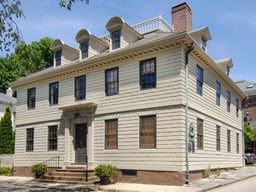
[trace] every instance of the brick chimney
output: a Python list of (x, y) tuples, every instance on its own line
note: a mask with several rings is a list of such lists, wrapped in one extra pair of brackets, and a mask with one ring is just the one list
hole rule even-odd
[(174, 27), (174, 32), (187, 32), (192, 30), (192, 13), (190, 8), (186, 2), (179, 4), (173, 7), (172, 8), (172, 24)]

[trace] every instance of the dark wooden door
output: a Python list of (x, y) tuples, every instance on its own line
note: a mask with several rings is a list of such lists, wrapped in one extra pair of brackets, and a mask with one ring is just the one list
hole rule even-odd
[(75, 163), (81, 163), (85, 164), (86, 163), (87, 153), (87, 124), (76, 124), (75, 129)]

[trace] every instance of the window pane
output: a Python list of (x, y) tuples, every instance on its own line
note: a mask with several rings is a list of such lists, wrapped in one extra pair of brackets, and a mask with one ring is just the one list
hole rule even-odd
[(219, 151), (220, 151), (220, 126), (216, 126), (216, 150)]
[(227, 92), (227, 112), (230, 112), (231, 96), (231, 94), (228, 90)]
[(49, 151), (56, 150), (57, 150), (57, 126), (49, 126), (48, 129), (48, 149)]
[(140, 117), (140, 148), (155, 148), (156, 146), (156, 116), (143, 116), (145, 117)]
[(106, 95), (109, 96), (118, 94), (119, 89), (118, 74), (118, 68), (112, 68), (114, 69), (109, 69), (105, 71), (105, 83)]
[(61, 65), (61, 61), (62, 51), (60, 50), (61, 51), (57, 51), (55, 54), (55, 58), (56, 66), (57, 66)]
[(51, 105), (58, 104), (58, 100), (59, 88), (59, 83), (57, 82), (53, 83), (52, 82), (49, 86), (49, 104)]
[(112, 120), (106, 120), (105, 123), (105, 149), (117, 149), (118, 147), (118, 139), (117, 135), (118, 125), (118, 120), (116, 119)]
[(196, 69), (197, 73), (197, 88), (196, 89), (198, 94), (201, 95), (203, 94), (203, 69), (199, 66), (197, 65)]
[(220, 106), (220, 100), (221, 90), (221, 86), (220, 82), (216, 81), (216, 105)]
[(146, 89), (155, 88), (156, 86), (156, 59), (154, 58), (152, 59), (151, 59), (143, 61), (140, 62), (140, 85), (141, 89)]
[(197, 119), (197, 149), (203, 149), (203, 120), (199, 119)]
[(87, 58), (88, 58), (88, 49), (89, 45), (88, 41), (81, 43), (80, 48), (81, 46), (81, 49), (82, 59)]
[(36, 96), (36, 88), (30, 88), (32, 89), (28, 89), (27, 94), (27, 105), (29, 109), (35, 108)]
[(111, 33), (112, 44), (112, 48), (113, 50), (119, 48), (120, 48), (120, 42), (121, 30), (118, 30)]
[(30, 128), (26, 130), (26, 151), (33, 151), (34, 137), (34, 128)]
[(84, 76), (79, 76), (81, 77), (76, 77), (75, 80), (75, 99), (78, 100), (83, 100), (85, 99), (86, 91), (85, 93), (86, 89), (86, 77)]
[(229, 130), (227, 130), (227, 152), (230, 152), (231, 150), (231, 140), (230, 135), (231, 131)]

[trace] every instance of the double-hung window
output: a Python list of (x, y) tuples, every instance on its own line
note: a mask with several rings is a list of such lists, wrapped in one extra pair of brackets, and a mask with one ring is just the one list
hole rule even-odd
[(227, 152), (231, 152), (231, 131), (229, 130), (227, 130)]
[(197, 119), (197, 149), (203, 149), (203, 120), (201, 119)]
[(230, 91), (227, 91), (226, 99), (227, 101), (227, 112), (230, 112), (231, 100), (231, 95)]
[(88, 58), (88, 49), (89, 45), (88, 41), (86, 41), (80, 44), (80, 46), (82, 59)]
[(220, 106), (220, 102), (221, 90), (221, 85), (219, 81), (216, 81), (216, 105)]
[(155, 88), (156, 86), (156, 58), (152, 58), (152, 59), (145, 60), (140, 62), (140, 87), (143, 91), (143, 89), (148, 89)]
[(121, 30), (119, 30), (111, 32), (112, 47), (112, 50), (119, 48), (120, 48), (120, 42), (121, 34)]
[(53, 82), (55, 83), (50, 83), (49, 86), (49, 104), (52, 105), (58, 104), (59, 90), (59, 82)]
[(28, 109), (33, 109), (35, 108), (36, 98), (36, 88), (31, 88), (27, 90), (27, 105)]
[(236, 133), (236, 152), (239, 153), (239, 133)]
[(239, 115), (239, 101), (240, 100), (236, 99), (236, 116), (238, 119)]
[(84, 100), (86, 96), (86, 76), (84, 75), (82, 76), (76, 77), (75, 80), (75, 99), (78, 100)]
[(220, 151), (220, 147), (221, 149), (220, 144), (221, 143), (220, 136), (220, 126), (217, 125), (216, 128), (216, 151)]
[(111, 120), (105, 120), (105, 149), (117, 149), (118, 147), (118, 121), (117, 119), (113, 119)]
[(203, 95), (203, 74), (204, 72), (202, 68), (198, 65), (196, 66), (197, 78), (197, 88), (196, 86), (197, 90), (197, 94), (202, 95)]
[(27, 129), (26, 130), (26, 150), (27, 152), (35, 150), (34, 149), (34, 128), (29, 128)]
[(55, 54), (55, 62), (56, 66), (60, 66), (61, 65), (61, 61), (62, 51), (60, 50), (58, 51), (56, 51)]
[(140, 119), (140, 148), (156, 148), (156, 117), (155, 115), (151, 115), (149, 116), (141, 116)]
[(118, 94), (119, 88), (119, 84), (118, 80), (119, 82), (118, 73), (118, 69), (117, 67), (115, 68), (109, 69), (105, 71), (105, 91), (107, 96), (116, 95)]
[(57, 141), (58, 143), (57, 134), (57, 129), (58, 129), (57, 125), (53, 125), (55, 126), (48, 126), (48, 150), (51, 151), (56, 151), (57, 149)]

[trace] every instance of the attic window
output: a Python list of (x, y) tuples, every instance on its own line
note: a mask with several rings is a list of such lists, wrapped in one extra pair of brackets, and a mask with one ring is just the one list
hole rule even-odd
[(207, 48), (207, 43), (203, 38), (202, 41), (202, 48), (205, 52)]
[(56, 51), (55, 54), (55, 62), (56, 66), (60, 66), (61, 64), (61, 59), (62, 51), (60, 50), (58, 51)]
[(112, 50), (119, 48), (120, 48), (120, 42), (121, 30), (119, 30), (111, 32), (112, 46)]
[(248, 85), (246, 88), (250, 89), (248, 88), (252, 88), (256, 85), (253, 84)]
[(88, 41), (86, 41), (82, 43), (81, 42), (80, 47), (81, 51), (82, 59), (88, 58)]

